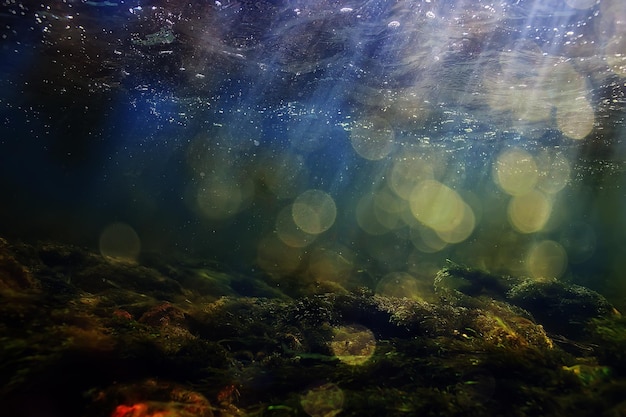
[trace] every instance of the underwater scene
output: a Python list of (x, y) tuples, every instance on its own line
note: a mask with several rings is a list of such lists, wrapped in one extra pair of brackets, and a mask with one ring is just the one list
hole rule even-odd
[(626, 417), (626, 103), (626, 0), (0, 0), (0, 415), (15, 417), (96, 417), (569, 416)]

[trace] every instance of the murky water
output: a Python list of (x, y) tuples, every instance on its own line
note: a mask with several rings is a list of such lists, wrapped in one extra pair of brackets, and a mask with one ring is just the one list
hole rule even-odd
[(139, 259), (142, 254), (180, 252), (209, 259), (236, 270), (267, 274), (277, 283), (297, 276), (303, 285), (323, 281), (348, 288), (366, 285), (386, 295), (408, 294), (418, 300), (446, 259), (498, 273), (575, 282), (599, 290), (619, 306), (626, 292), (624, 263), (626, 225), (623, 130), (626, 71), (626, 4), (620, 0), (480, 1), (189, 1), (2, 1), (0, 11), (0, 233), (24, 239), (45, 239), (87, 245), (112, 258)]

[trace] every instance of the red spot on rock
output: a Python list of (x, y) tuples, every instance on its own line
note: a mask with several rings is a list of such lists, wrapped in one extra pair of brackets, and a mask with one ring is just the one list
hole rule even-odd
[(127, 320), (132, 320), (133, 318), (131, 314), (128, 311), (120, 309), (118, 309), (113, 312), (113, 316), (116, 318)]

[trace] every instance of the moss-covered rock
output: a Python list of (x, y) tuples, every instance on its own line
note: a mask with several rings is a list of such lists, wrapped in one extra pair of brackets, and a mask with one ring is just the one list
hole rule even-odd
[(507, 298), (510, 302), (523, 308), (532, 313), (536, 320), (551, 332), (575, 339), (588, 339), (587, 323), (594, 318), (609, 317), (614, 314), (615, 309), (602, 295), (585, 287), (554, 281), (542, 281), (526, 280), (509, 290)]

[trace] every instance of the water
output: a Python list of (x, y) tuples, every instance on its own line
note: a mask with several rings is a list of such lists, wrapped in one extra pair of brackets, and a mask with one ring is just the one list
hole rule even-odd
[(622, 0), (268, 0), (264, 1), (84, 0), (0, 0), (0, 402), (6, 415), (120, 417), (405, 415), (470, 416), (553, 416), (624, 415), (626, 321), (619, 311), (626, 312), (626, 220), (624, 119), (626, 83), (626, 3)]
[(347, 287), (357, 286), (364, 270), (377, 282), (390, 273), (401, 273), (418, 283), (429, 283), (446, 259), (498, 273), (579, 283), (597, 289), (619, 304), (624, 300), (624, 155), (623, 133), (626, 37), (626, 8), (619, 0), (486, 1), (228, 1), (173, 3), (162, 1), (4, 1), (0, 8), (0, 48), (0, 230), (4, 235), (28, 240), (46, 239), (89, 246), (112, 258), (139, 259), (144, 253), (183, 253), (211, 260), (238, 271), (267, 274), (277, 281), (295, 274), (305, 280), (326, 280)]

